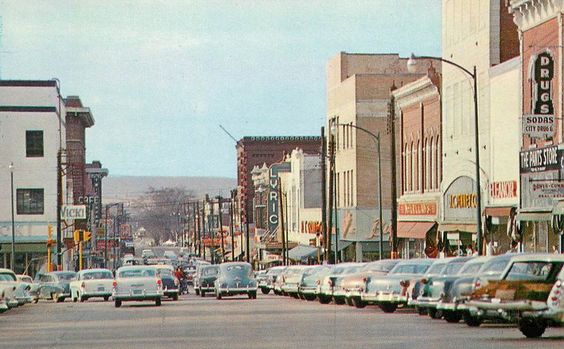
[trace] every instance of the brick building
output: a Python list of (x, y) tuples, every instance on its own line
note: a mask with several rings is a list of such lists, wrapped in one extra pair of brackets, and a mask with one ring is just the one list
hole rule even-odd
[(248, 211), (249, 217), (249, 223), (254, 223), (253, 211), (250, 206), (248, 210), (246, 210), (245, 204), (252, 205), (254, 197), (254, 191), (252, 179), (252, 171), (255, 166), (270, 165), (283, 160), (285, 155), (291, 153), (294, 149), (298, 148), (302, 149), (304, 153), (309, 154), (321, 153), (321, 137), (317, 136), (273, 136), (271, 137), (245, 137), (237, 142), (237, 168), (238, 200), (242, 219), (245, 223), (245, 212)]
[(440, 88), (441, 76), (432, 65), (428, 71), (427, 75), (394, 91), (396, 106), (396, 112), (399, 116), (401, 152), (401, 165), (398, 178), (401, 183), (401, 194), (398, 200), (398, 215), (397, 236), (399, 240), (399, 251), (401, 257), (406, 258), (423, 256), (426, 245), (430, 247), (435, 246), (440, 198), (440, 185), (442, 178), (442, 166), (441, 109)]

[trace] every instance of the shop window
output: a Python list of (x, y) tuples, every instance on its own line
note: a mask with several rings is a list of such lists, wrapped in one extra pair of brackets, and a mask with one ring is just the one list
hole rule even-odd
[(17, 189), (17, 214), (24, 215), (22, 214), (27, 214), (31, 215), (36, 214), (44, 214), (44, 189)]
[(26, 130), (26, 157), (43, 157), (44, 155), (43, 131), (39, 130)]

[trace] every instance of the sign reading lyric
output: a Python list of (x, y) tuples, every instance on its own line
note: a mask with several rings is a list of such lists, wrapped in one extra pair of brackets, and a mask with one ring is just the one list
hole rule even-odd
[(279, 187), (280, 183), (278, 174), (281, 172), (289, 172), (291, 168), (291, 164), (287, 162), (280, 163), (271, 165), (270, 169), (269, 184), (268, 207), (268, 223), (269, 231), (272, 232), (278, 227), (279, 221)]
[(552, 81), (554, 77), (554, 60), (552, 56), (549, 52), (543, 52), (536, 56), (533, 63), (533, 76), (534, 80), (533, 85), (533, 96), (532, 115), (524, 115), (522, 127), (524, 134), (534, 138), (549, 138), (553, 136), (555, 131), (555, 121), (553, 101), (553, 86)]
[(445, 193), (443, 198), (444, 220), (448, 222), (470, 222), (474, 223), (476, 221), (477, 203), (476, 186), (475, 182), (472, 178), (465, 176), (461, 176), (451, 183), (451, 184)]

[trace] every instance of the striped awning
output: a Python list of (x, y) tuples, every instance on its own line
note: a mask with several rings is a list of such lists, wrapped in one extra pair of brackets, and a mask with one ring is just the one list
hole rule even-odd
[(432, 229), (435, 226), (436, 222), (415, 222), (399, 221), (397, 227), (397, 237), (400, 238), (425, 239), (426, 233)]

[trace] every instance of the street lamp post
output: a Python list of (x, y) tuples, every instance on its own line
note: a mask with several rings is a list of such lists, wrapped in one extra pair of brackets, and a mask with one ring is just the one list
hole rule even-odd
[(10, 171), (11, 185), (11, 221), (12, 235), (11, 254), (10, 265), (11, 269), (15, 272), (15, 230), (14, 207), (14, 175), (13, 170), (14, 172), (14, 167), (13, 163), (10, 163), (9, 167)]
[(477, 246), (478, 254), (482, 256), (482, 229), (481, 206), (481, 182), (480, 177), (479, 136), (478, 99), (478, 91), (476, 65), (473, 66), (473, 72), (456, 63), (441, 57), (429, 56), (416, 56), (412, 54), (407, 63), (408, 71), (413, 72), (417, 63), (416, 59), (428, 59), (437, 60), (446, 63), (459, 69), (472, 78), (473, 80), (474, 118), (474, 124), (475, 160), (476, 186), (476, 196), (477, 202), (476, 206), (477, 214)]
[(383, 259), (383, 216), (382, 199), (381, 168), (381, 161), (380, 138), (380, 133), (376, 134), (362, 127), (351, 124), (335, 124), (335, 127), (342, 126), (348, 126), (364, 132), (375, 140), (377, 146), (378, 162), (378, 179), (377, 184), (378, 188), (379, 216), (379, 259)]

